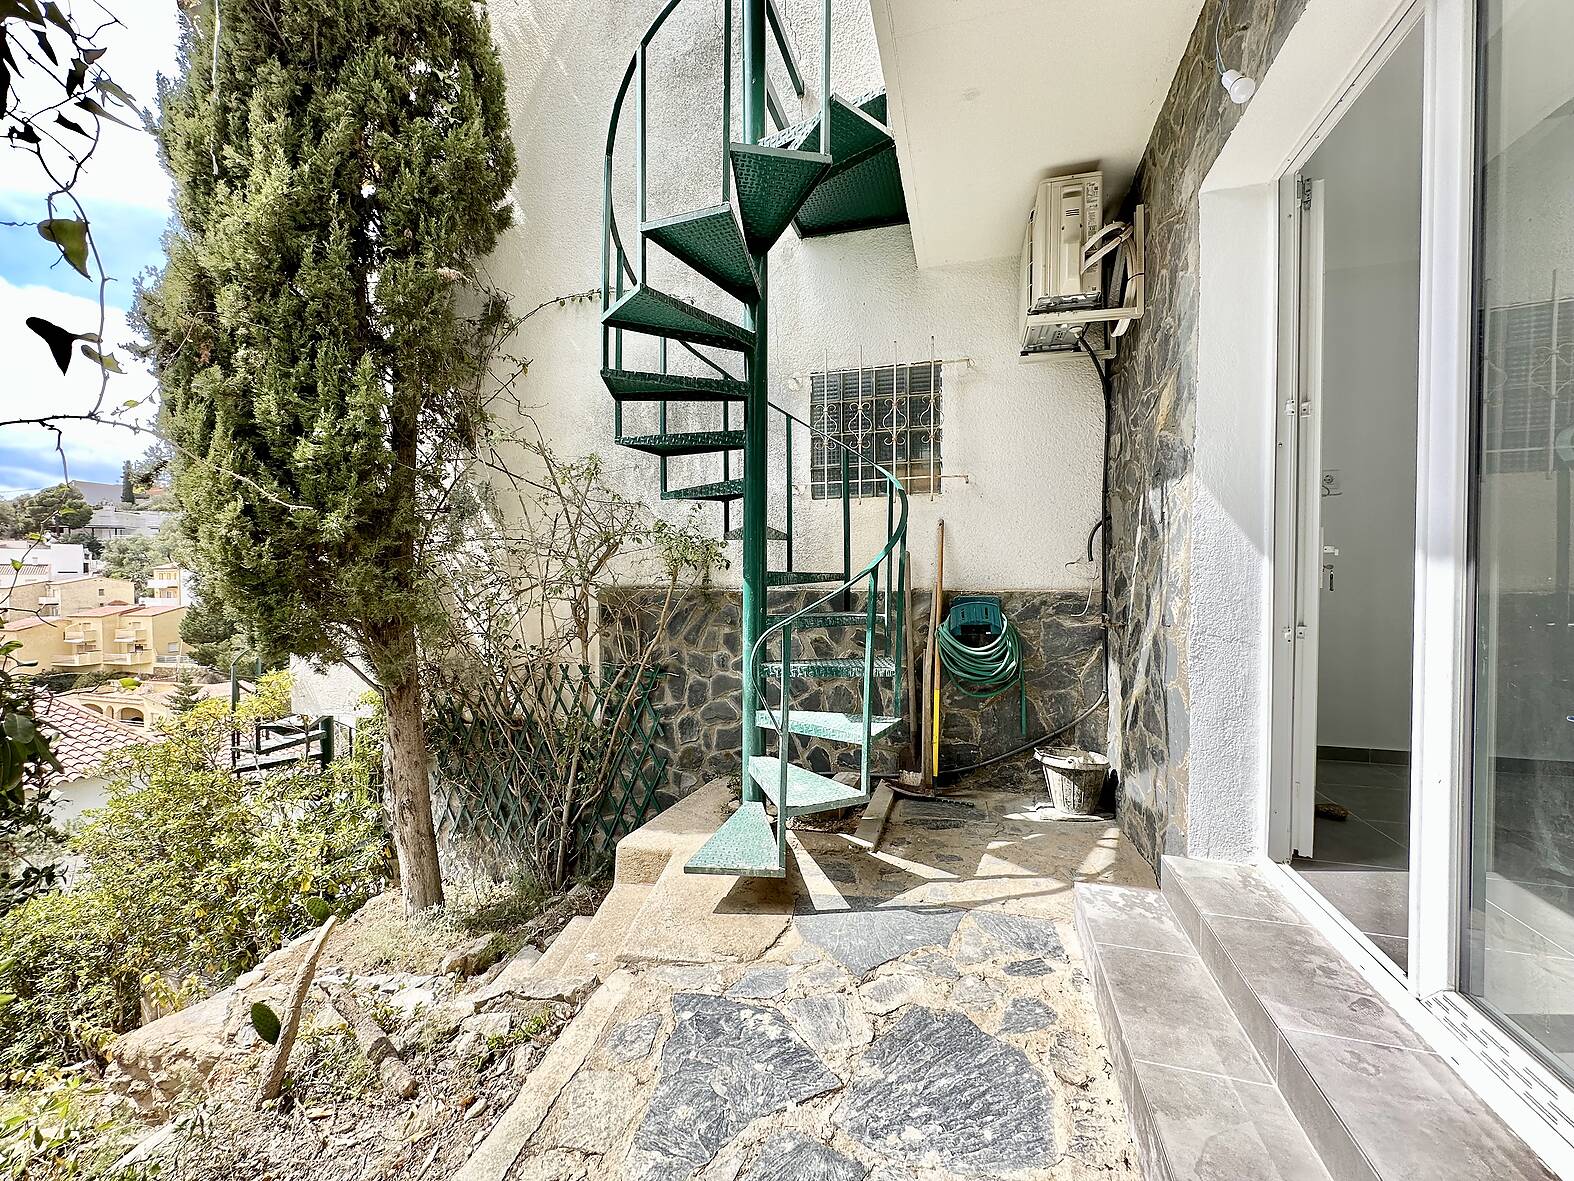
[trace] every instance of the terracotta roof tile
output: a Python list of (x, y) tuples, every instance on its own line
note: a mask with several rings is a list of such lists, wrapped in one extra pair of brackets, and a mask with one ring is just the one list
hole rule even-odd
[(89, 776), (108, 754), (130, 746), (149, 742), (150, 738), (141, 731), (96, 715), (58, 697), (42, 699), (38, 716), (50, 736), (51, 748), (64, 770), (51, 774), (45, 782), (51, 786), (75, 781)]

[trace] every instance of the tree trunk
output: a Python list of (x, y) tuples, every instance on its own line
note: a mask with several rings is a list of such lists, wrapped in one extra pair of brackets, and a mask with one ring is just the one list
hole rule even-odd
[(391, 756), (387, 784), (394, 838), (407, 916), (444, 903), (432, 811), (419, 675), (415, 659), (413, 637), (407, 637), (408, 657), (393, 661), (392, 675), (383, 675), (388, 726), (388, 743)]

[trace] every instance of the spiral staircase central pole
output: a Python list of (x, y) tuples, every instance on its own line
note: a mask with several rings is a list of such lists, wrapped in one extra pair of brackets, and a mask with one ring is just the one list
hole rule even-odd
[[(754, 344), (747, 361), (748, 389), (744, 423), (742, 555), (742, 680), (741, 711), (742, 757), (741, 772), (743, 800), (759, 801), (763, 794), (749, 773), (750, 758), (761, 753), (761, 734), (757, 726), (758, 693), (753, 654), (756, 642), (765, 627), (767, 583), (766, 506), (768, 447), (767, 253), (752, 254), (758, 277), (758, 300), (745, 313), (745, 326), (754, 331)], [(765, 134), (767, 79), (766, 54), (767, 0), (742, 0), (743, 128), (745, 144), (757, 144)]]

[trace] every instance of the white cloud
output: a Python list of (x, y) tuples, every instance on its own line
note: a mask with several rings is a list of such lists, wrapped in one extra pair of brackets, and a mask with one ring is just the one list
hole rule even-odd
[[(106, 6), (122, 24), (103, 31), (98, 43), (108, 50), (102, 62), (112, 76), (143, 108), (156, 108), (158, 74), (175, 75), (180, 31), (175, 0), (109, 0)], [(91, 208), (93, 201), (116, 201), (161, 210), (168, 209), (170, 184), (158, 161), (155, 141), (147, 132), (104, 121), (99, 147), (74, 191)], [(52, 188), (34, 163), (9, 150), (6, 167), (0, 170), (0, 191), (42, 196)], [(78, 4), (77, 18), (85, 23), (94, 20), (96, 7)]]
[[(75, 332), (96, 331), (100, 311), (95, 301), (38, 286), (16, 287), (0, 278), (0, 338), (7, 342), (7, 363), (0, 384), (0, 422), (58, 414), (85, 414), (99, 404), (99, 367), (78, 352), (65, 375), (61, 376), (44, 341), (24, 326), (25, 318), (37, 315)], [(64, 460), (72, 478), (117, 479), (122, 461), (139, 457), (152, 438), (112, 423), (70, 422), (62, 424)], [(104, 347), (120, 361), (126, 373), (110, 377), (102, 408), (107, 415), (119, 410), (118, 422), (148, 425), (156, 413), (149, 399), (157, 386), (147, 367), (132, 357), (126, 344), (136, 338), (123, 312), (106, 308)], [(0, 427), (0, 496), (62, 479), (62, 455), (56, 451), (57, 434), (34, 424)], [(129, 399), (144, 403), (132, 411), (122, 407)]]

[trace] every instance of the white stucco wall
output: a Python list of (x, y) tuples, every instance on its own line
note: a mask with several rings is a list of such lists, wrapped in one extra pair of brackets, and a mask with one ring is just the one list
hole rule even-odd
[[(1084, 358), (1023, 362), (1017, 356), (1016, 259), (919, 272), (906, 226), (800, 241), (790, 229), (770, 258), (771, 398), (807, 419), (810, 384), (792, 378), (825, 367), (891, 364), (929, 358), (970, 360), (943, 368), (944, 470), (950, 477), (940, 498), (914, 497), (910, 535), (916, 585), (931, 582), (936, 518), (946, 519), (946, 584), (974, 589), (1077, 589), (1094, 587), (1097, 569), (1085, 559), (1085, 541), (1100, 512), (1104, 404), (1098, 382)], [(506, 68), (520, 176), (515, 188), (516, 223), (487, 265), (490, 276), (524, 312), (555, 297), (599, 287), (602, 156), (611, 102), (624, 69), (658, 4), (600, 0), (571, 8), (538, 0), (495, 0), (489, 9)], [(651, 219), (713, 205), (719, 199), (720, 8), (687, 0), (650, 47)], [(613, 480), (626, 494), (655, 502), (659, 475), (655, 458), (613, 447), (613, 405), (600, 380), (599, 303), (584, 302), (542, 309), (525, 324), (511, 349), (532, 360), (521, 397), (550, 442), (564, 453), (606, 455)], [(832, 90), (854, 96), (881, 84), (880, 68), (866, 0), (837, 0)], [(808, 499), (808, 440), (795, 437), (795, 564), (804, 570), (840, 557), (840, 509)], [(651, 248), (652, 284), (736, 320), (739, 305)], [(796, 36), (812, 105), (818, 73), (817, 4), (791, 0), (781, 6)], [(619, 220), (627, 244), (635, 244), (633, 138), (625, 136), (618, 159)], [(884, 531), (884, 499), (854, 505), (854, 558), (872, 552)], [(721, 479), (719, 456), (673, 461), (671, 486)], [(654, 367), (655, 347), (629, 336), (624, 365)], [(654, 433), (655, 406), (629, 409), (625, 433)], [(773, 524), (782, 524), (780, 447), (772, 461)], [(670, 429), (719, 426), (713, 409), (702, 422), (674, 407)], [(739, 545), (733, 544), (724, 583), (738, 579)], [(720, 533), (721, 507), (705, 506), (712, 533)], [(656, 503), (663, 517), (679, 519), (686, 506)], [(787, 80), (778, 75), (778, 91), (796, 109)], [(623, 122), (633, 126), (632, 98)]]

